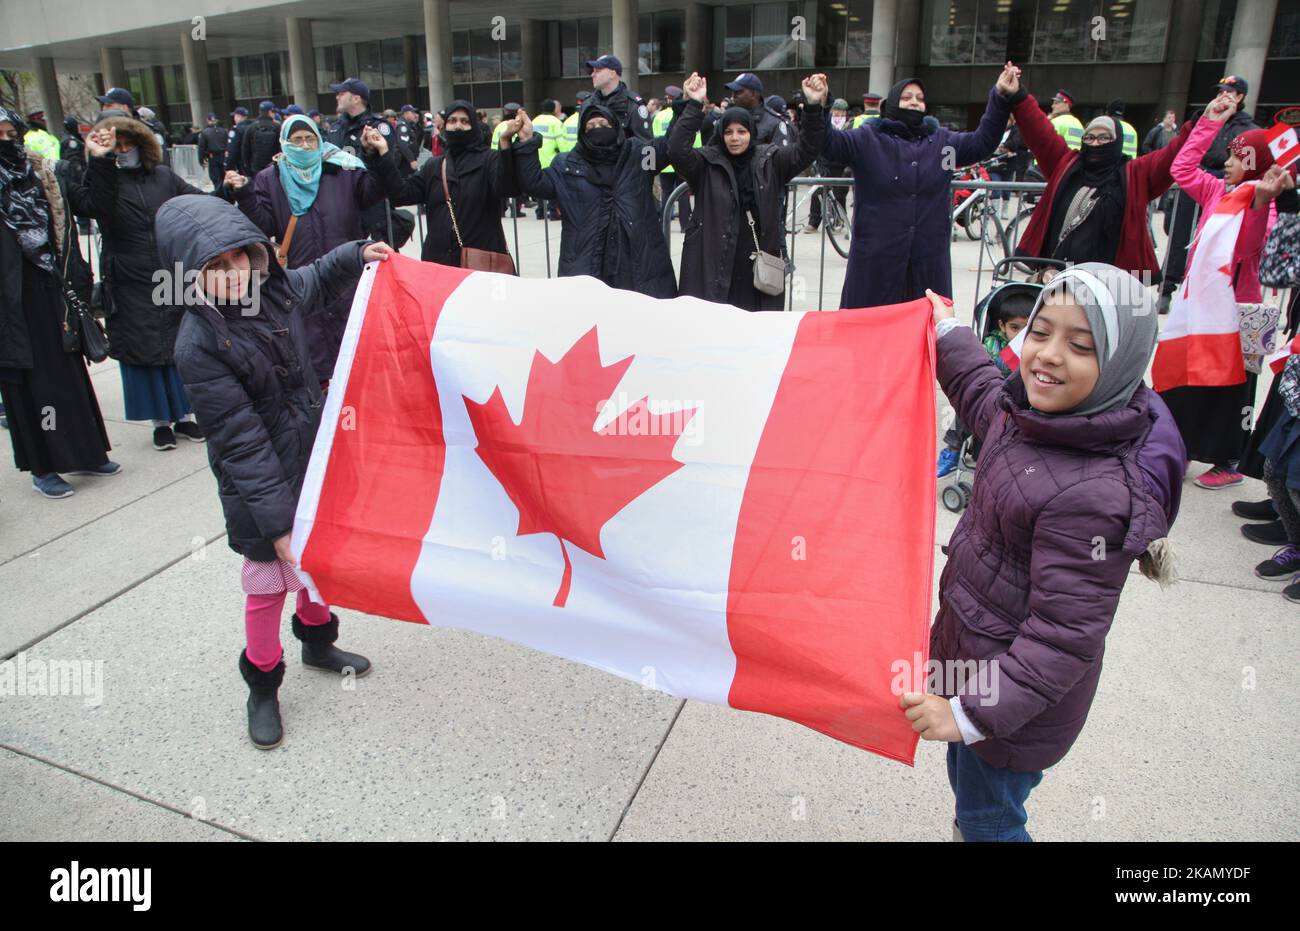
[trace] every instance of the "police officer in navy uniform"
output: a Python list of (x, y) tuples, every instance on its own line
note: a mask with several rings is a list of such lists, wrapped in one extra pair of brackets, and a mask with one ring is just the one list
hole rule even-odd
[(644, 100), (640, 95), (630, 89), (621, 79), (623, 68), (621, 61), (613, 55), (604, 55), (585, 63), (592, 75), (593, 93), (583, 107), (597, 103), (611, 110), (620, 120), (629, 138), (634, 135), (650, 141), (653, 137), (649, 112)]
[(83, 139), (80, 133), (79, 119), (74, 116), (66, 116), (64, 120), (65, 132), (60, 141), (60, 160), (67, 162), (75, 180), (79, 181), (83, 175), (86, 167), (85, 148)]
[[(364, 150), (361, 140), (362, 131), (367, 127), (374, 127), (391, 145), (396, 135), (388, 121), (369, 110), (370, 90), (367, 84), (356, 78), (347, 78), (342, 82), (330, 85), (330, 90), (335, 94), (338, 118), (326, 137), (327, 141), (359, 158), (363, 158)], [(373, 239), (388, 241), (390, 221), (388, 200), (384, 200), (363, 211), (362, 218), (364, 231)], [(399, 159), (399, 170), (408, 175), (411, 169)], [(398, 243), (389, 243), (399, 249)]]
[(398, 139), (417, 157), (423, 141), (423, 133), (419, 121), (419, 110), (409, 103), (401, 106), (397, 126)]
[(755, 74), (747, 72), (739, 75), (734, 81), (728, 83), (724, 86), (733, 93), (734, 104), (747, 109), (750, 113), (756, 134), (754, 142), (759, 145), (775, 143), (786, 146), (793, 141), (793, 136), (787, 123), (766, 107), (763, 95), (763, 86), (761, 81)]
[(238, 106), (231, 112), (232, 126), (227, 135), (227, 143), (225, 151), (225, 169), (244, 174), (241, 156), (243, 138), (250, 123), (248, 119), (248, 110), (242, 106)]
[(200, 161), (206, 168), (215, 190), (221, 189), (224, 180), (225, 162), (225, 153), (228, 140), (227, 130), (220, 123), (215, 113), (208, 113), (206, 126), (199, 135), (198, 154)]

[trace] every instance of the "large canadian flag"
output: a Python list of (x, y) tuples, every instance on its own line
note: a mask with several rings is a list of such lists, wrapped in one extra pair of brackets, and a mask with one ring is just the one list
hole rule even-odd
[(690, 298), (655, 300), (586, 278), (529, 279), (475, 272), (396, 257), (366, 269), (357, 293), (300, 500), (293, 540), (304, 579), (317, 600), (391, 618), (478, 631), (576, 660), (672, 694), (787, 717), (845, 742), (911, 764), (917, 738), (898, 706), (898, 672), (926, 663), (934, 550), (935, 347), (928, 301), (854, 311), (752, 314)]
[(1220, 199), (1200, 230), (1184, 281), (1173, 299), (1167, 321), (1159, 335), (1151, 372), (1153, 387), (1160, 392), (1183, 386), (1228, 386), (1243, 383), (1246, 378), (1232, 268), (1236, 243), (1254, 196), (1255, 185), (1247, 182)]

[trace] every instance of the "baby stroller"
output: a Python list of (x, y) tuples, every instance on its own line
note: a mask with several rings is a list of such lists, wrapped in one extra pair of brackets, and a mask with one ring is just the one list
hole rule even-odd
[[(1015, 280), (1014, 271), (1029, 272), (1034, 279), (1040, 277), (1042, 272), (1049, 270), (1064, 270), (1068, 265), (1061, 260), (1017, 257), (1000, 260), (994, 267), (990, 290), (975, 306), (972, 328), (982, 342), (997, 330), (1002, 310), (1010, 301), (1021, 307), (1032, 307), (1044, 285), (1038, 281)], [(942, 505), (951, 512), (960, 513), (970, 504), (974, 485), (967, 479), (975, 473), (979, 442), (959, 421), (955, 421), (948, 434), (957, 433), (960, 438), (956, 469), (944, 478), (947, 483), (941, 493)]]

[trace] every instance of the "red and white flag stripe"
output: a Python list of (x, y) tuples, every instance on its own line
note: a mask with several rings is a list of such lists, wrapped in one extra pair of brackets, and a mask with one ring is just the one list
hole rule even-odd
[(363, 274), (300, 500), (293, 541), (305, 579), (317, 600), (391, 618), (479, 631), (585, 663), (676, 695), (785, 717), (857, 746), (910, 764), (918, 739), (898, 707), (898, 664), (926, 663), (934, 551), (934, 348), (929, 301), (866, 310), (751, 314), (689, 298), (654, 300), (585, 278), (534, 280), (472, 272), (395, 256)]

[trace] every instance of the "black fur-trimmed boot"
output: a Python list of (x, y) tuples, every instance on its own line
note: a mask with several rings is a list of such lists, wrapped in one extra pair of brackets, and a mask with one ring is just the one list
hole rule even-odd
[(249, 735), (252, 742), (258, 749), (269, 750), (279, 746), (283, 739), (283, 731), (278, 700), (278, 689), (283, 681), (285, 670), (283, 659), (271, 671), (262, 671), (248, 660), (245, 652), (240, 652), (239, 667), (242, 675), (250, 690), (247, 704)]
[(339, 621), (336, 615), (331, 612), (330, 621), (322, 625), (306, 625), (295, 612), (291, 620), (294, 634), (302, 643), (302, 663), (307, 667), (339, 673), (351, 672), (357, 678), (364, 676), (371, 670), (371, 663), (365, 656), (340, 650), (333, 645), (337, 638)]

